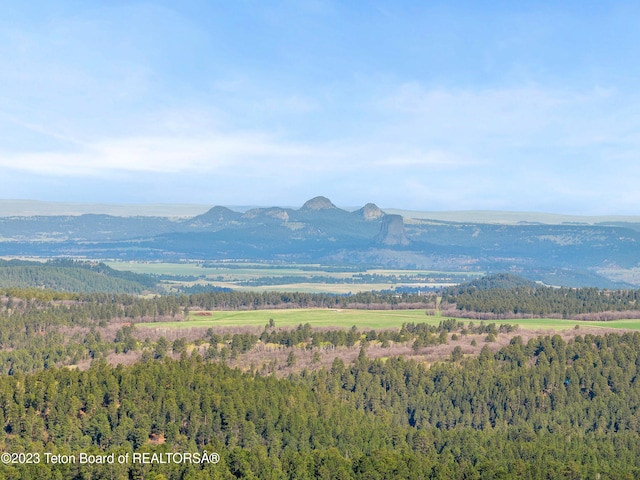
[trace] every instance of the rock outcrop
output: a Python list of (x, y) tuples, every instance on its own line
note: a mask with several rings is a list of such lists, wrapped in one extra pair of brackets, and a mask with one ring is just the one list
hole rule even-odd
[(289, 217), (288, 212), (284, 209), (277, 207), (270, 208), (263, 208), (253, 209), (249, 210), (242, 215), (243, 219), (252, 219), (263, 218), (268, 217), (284, 221), (284, 222), (288, 221)]
[(377, 242), (385, 245), (394, 246), (400, 245), (402, 246), (407, 245), (410, 243), (405, 234), (403, 218), (401, 215), (385, 215), (382, 220), (380, 232), (376, 237)]
[(364, 207), (360, 209), (355, 212), (365, 220), (368, 221), (376, 220), (384, 216), (384, 212), (376, 205), (372, 203), (367, 203)]
[(302, 206), (301, 210), (319, 210), (336, 209), (337, 207), (327, 198), (323, 196), (318, 196), (309, 200)]

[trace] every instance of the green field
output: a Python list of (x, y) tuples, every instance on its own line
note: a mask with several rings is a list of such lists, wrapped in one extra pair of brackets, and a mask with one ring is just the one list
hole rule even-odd
[(269, 310), (231, 311), (212, 311), (210, 316), (201, 317), (194, 313), (190, 313), (189, 320), (180, 322), (170, 322), (137, 324), (141, 327), (157, 327), (155, 326), (182, 328), (201, 327), (256, 326), (262, 327), (273, 319), (277, 327), (294, 327), (300, 324), (308, 323), (313, 327), (328, 327), (349, 328), (355, 325), (359, 328), (381, 329), (401, 327), (404, 322), (427, 322), (438, 324), (441, 318), (430, 317), (425, 315), (424, 310), (399, 310), (391, 311), (340, 309), (300, 309), (278, 310)]
[[(191, 313), (187, 321), (137, 324), (141, 328), (167, 327), (174, 328), (252, 326), (262, 327), (273, 319), (277, 327), (292, 327), (308, 323), (313, 327), (326, 327), (349, 328), (354, 325), (360, 329), (391, 329), (400, 328), (404, 322), (424, 323), (438, 325), (443, 317), (425, 315), (424, 310), (367, 310), (345, 309), (291, 309), (288, 310), (213, 311), (209, 312), (211, 316), (198, 316), (195, 312)], [(504, 323), (517, 324), (522, 328), (536, 330), (559, 330), (572, 329), (576, 326), (640, 330), (640, 320), (636, 319), (601, 322), (568, 320), (542, 318), (538, 319), (521, 319), (486, 321), (484, 323)], [(458, 319), (468, 324), (469, 319)], [(480, 322), (474, 321), (476, 325)]]

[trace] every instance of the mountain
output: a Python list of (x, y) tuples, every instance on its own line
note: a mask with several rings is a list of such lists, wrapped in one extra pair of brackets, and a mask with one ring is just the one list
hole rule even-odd
[(212, 208), (203, 214), (196, 216), (188, 222), (189, 226), (195, 228), (200, 228), (205, 229), (209, 227), (216, 229), (221, 228), (233, 222), (239, 221), (243, 214), (234, 211), (226, 207), (217, 206)]
[(450, 271), (509, 272), (550, 285), (616, 287), (640, 286), (640, 225), (621, 221), (610, 223), (506, 223), (462, 221), (455, 222), (434, 218), (403, 216), (369, 203), (354, 211), (339, 208), (326, 197), (318, 196), (307, 201), (300, 208), (268, 207), (252, 208), (243, 212), (218, 205), (201, 214), (185, 218), (150, 216), (117, 216), (101, 214), (0, 217), (0, 256), (81, 257), (92, 259), (155, 260), (172, 261), (188, 259), (216, 260), (237, 259), (342, 265), (365, 265), (383, 268), (408, 268)]
[(328, 198), (321, 196), (316, 197), (309, 200), (302, 206), (301, 210), (312, 210), (316, 211), (319, 210), (338, 209)]

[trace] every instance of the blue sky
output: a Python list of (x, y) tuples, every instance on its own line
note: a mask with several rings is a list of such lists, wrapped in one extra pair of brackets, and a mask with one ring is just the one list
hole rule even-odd
[(36, 1), (3, 3), (0, 9), (0, 165), (3, 173), (0, 198), (115, 203), (191, 203), (217, 205), (299, 205), (315, 195), (325, 195), (339, 206), (358, 206), (371, 201), (381, 206), (419, 210), (510, 210), (578, 214), (640, 214), (640, 38), (638, 2), (565, 2), (279, 1)]

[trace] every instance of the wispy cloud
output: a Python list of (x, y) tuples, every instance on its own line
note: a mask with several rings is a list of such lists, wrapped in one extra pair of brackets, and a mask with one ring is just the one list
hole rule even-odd
[(420, 167), (442, 169), (449, 169), (466, 168), (478, 164), (478, 161), (461, 157), (455, 153), (442, 150), (426, 150), (424, 151), (419, 150), (407, 153), (395, 152), (391, 152), (388, 156), (384, 156), (374, 161), (374, 165), (389, 167)]
[(317, 158), (319, 154), (307, 147), (284, 143), (264, 135), (247, 133), (243, 134), (236, 133), (203, 137), (168, 138), (164, 137), (138, 137), (106, 139), (86, 144), (75, 151), (59, 152), (28, 152), (0, 155), (0, 166), (15, 170), (21, 170), (41, 174), (65, 176), (97, 176), (120, 172), (186, 173), (211, 172), (229, 167), (250, 168), (250, 164), (266, 158), (276, 158), (283, 162), (306, 159)]

